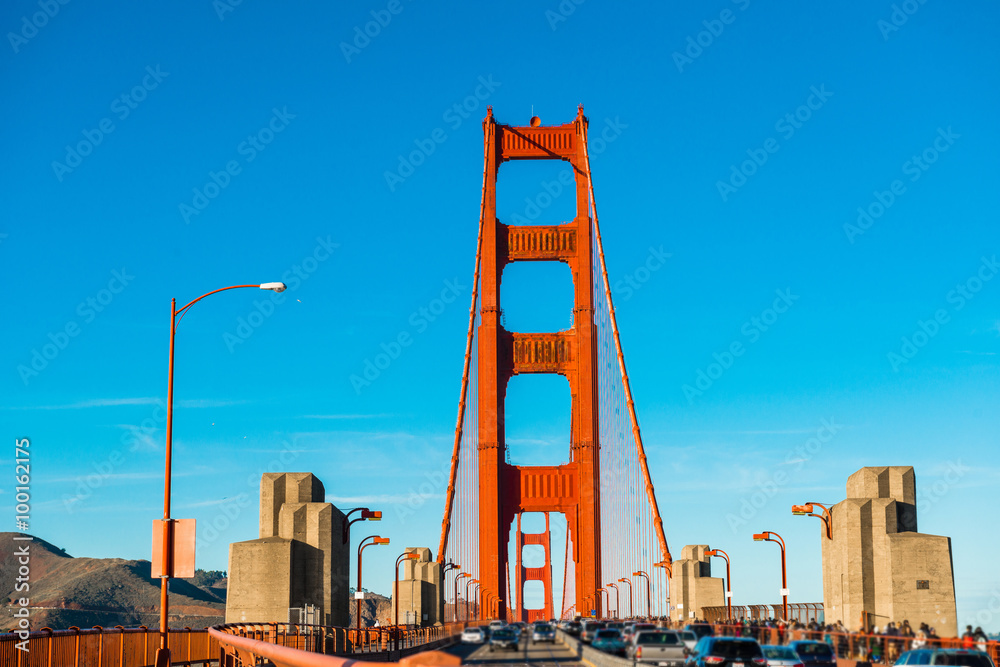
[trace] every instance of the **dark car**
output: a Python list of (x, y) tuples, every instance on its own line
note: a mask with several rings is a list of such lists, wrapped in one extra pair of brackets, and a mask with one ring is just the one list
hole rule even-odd
[(491, 652), (498, 648), (507, 649), (518, 650), (519, 635), (514, 629), (507, 627), (492, 630), (489, 640), (489, 649)]
[(995, 667), (993, 661), (986, 653), (977, 650), (959, 649), (936, 649), (916, 649), (905, 652), (896, 660), (895, 665), (948, 665), (966, 667)]
[(568, 635), (572, 636), (577, 637), (581, 634), (582, 628), (581, 622), (577, 621), (572, 621), (567, 623), (563, 629)]
[(693, 632), (699, 640), (703, 637), (708, 636), (714, 636), (714, 629), (709, 623), (693, 623), (686, 626), (683, 630)]
[(585, 621), (582, 625), (582, 629), (580, 635), (580, 640), (585, 643), (590, 643), (593, 639), (597, 631), (605, 627), (605, 623), (600, 621)]
[(757, 641), (751, 638), (739, 637), (727, 637), (705, 636), (700, 639), (694, 649), (689, 650), (689, 654), (685, 663), (686, 667), (766, 667), (767, 663), (760, 646)]
[(609, 654), (623, 656), (625, 655), (626, 645), (622, 638), (620, 630), (613, 628), (605, 628), (597, 631), (591, 643), (592, 648)]
[(788, 645), (798, 656), (805, 667), (836, 667), (837, 663), (837, 657), (830, 645), (823, 642), (807, 640), (791, 641)]

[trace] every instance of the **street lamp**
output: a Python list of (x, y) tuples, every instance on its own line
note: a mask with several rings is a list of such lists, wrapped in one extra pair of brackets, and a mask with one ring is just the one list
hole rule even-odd
[[(342, 521), (342, 543), (346, 545), (349, 541), (351, 525), (359, 521), (367, 520), (374, 521), (382, 521), (382, 511), (373, 511), (368, 508), (355, 508), (348, 511), (345, 515)], [(352, 520), (348, 520), (351, 515), (359, 511), (361, 512), (361, 517)]]
[(666, 591), (665, 602), (668, 621), (670, 621), (670, 576), (672, 572), (672, 561), (661, 561), (653, 564), (656, 567), (664, 568), (665, 573)]
[(233, 289), (252, 288), (281, 292), (287, 288), (281, 281), (259, 284), (237, 285), (211, 291), (191, 301), (179, 309), (176, 308), (176, 299), (171, 299), (171, 318), (169, 338), (168, 381), (165, 434), (165, 460), (164, 507), (161, 544), (162, 548), (161, 574), (160, 629), (160, 646), (156, 653), (155, 660), (157, 667), (169, 666), (171, 660), (168, 637), (169, 580), (173, 577), (174, 533), (170, 514), (171, 492), (172, 446), (172, 418), (175, 340), (176, 328), (183, 316), (190, 307), (206, 297), (219, 292)]
[[(609, 593), (604, 587), (596, 591), (597, 599), (598, 597), (597, 604), (598, 611), (603, 613), (598, 617), (604, 618), (606, 614), (610, 612), (610, 597)], [(603, 602), (604, 605), (603, 610), (600, 609)], [(603, 592), (604, 597), (600, 596)]]
[[(466, 584), (466, 597), (465, 601), (466, 609), (466, 621), (472, 620), (472, 615), (470, 612), (469, 604), (470, 598), (470, 587), (473, 585), (478, 585), (479, 581), (478, 579), (470, 579)], [(474, 604), (472, 611), (475, 611)]]
[[(792, 505), (792, 511), (793, 515), (800, 516), (811, 516), (820, 518), (825, 524), (827, 539), (832, 540), (832, 515), (829, 509), (824, 504), (813, 502), (802, 505)], [(822, 510), (823, 514), (816, 514), (814, 506), (819, 506)]]
[[(442, 569), (442, 585), (447, 585), (445, 584), (447, 573), (451, 570), (461, 567), (453, 562), (447, 562)], [(458, 622), (458, 614), (457, 607), (458, 603), (457, 590), (457, 576), (456, 574), (455, 585), (455, 594), (453, 608), (454, 622)]]
[(732, 624), (731, 591), (730, 566), (730, 560), (726, 552), (720, 549), (715, 549), (704, 552), (706, 556), (713, 556), (725, 558), (726, 563), (726, 590), (727, 612), (728, 621)]
[[(358, 562), (357, 585), (355, 596), (356, 602), (356, 628), (360, 632), (361, 610), (361, 599), (363, 599), (362, 586), (362, 552), (368, 546), (389, 544), (391, 539), (378, 536), (368, 536), (361, 541), (358, 550)], [(372, 542), (368, 542), (371, 538)]]
[[(471, 578), (470, 574), (464, 572), (460, 572), (455, 578), (454, 584), (455, 592), (455, 604), (456, 608), (455, 611), (456, 621), (458, 621), (458, 583), (461, 578)], [(465, 621), (469, 621), (468, 614), (468, 597), (466, 594), (465, 601)]]
[(631, 581), (628, 578), (624, 577), (619, 579), (616, 581), (627, 583), (629, 586), (629, 618), (633, 618), (633, 593)]
[[(419, 553), (415, 552), (405, 552), (398, 557), (394, 569), (395, 584), (393, 597), (394, 609), (394, 621), (396, 636), (396, 650), (399, 651), (399, 625), (398, 621), (399, 593), (399, 584), (398, 569), (401, 562), (405, 559), (415, 559), (419, 558)], [(360, 615), (360, 601), (359, 604), (359, 617)]]
[[(781, 551), (782, 585), (783, 611), (783, 620), (788, 621), (788, 610), (787, 601), (788, 593), (786, 571), (785, 544), (781, 536), (776, 533), (768, 531), (753, 535), (754, 541), (769, 541), (778, 543), (780, 547)], [(778, 539), (771, 539), (773, 537)]]
[(646, 572), (642, 571), (632, 572), (632, 576), (641, 576), (645, 578), (647, 590), (647, 614), (646, 616), (647, 620), (652, 618), (651, 611), (651, 588), (650, 577)]
[(620, 609), (620, 592), (619, 588), (616, 583), (610, 583), (606, 586), (615, 588), (616, 594), (616, 603), (615, 614), (614, 618), (621, 618)]

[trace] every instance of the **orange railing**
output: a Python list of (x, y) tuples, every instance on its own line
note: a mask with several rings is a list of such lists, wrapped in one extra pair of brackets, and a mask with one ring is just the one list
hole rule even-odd
[[(25, 641), (15, 634), (0, 634), (0, 665), (14, 667), (144, 667), (153, 664), (156, 650), (159, 645), (159, 632), (144, 626), (137, 628), (104, 628), (97, 626), (90, 629), (81, 629), (74, 626), (67, 630), (52, 630), (48, 628), (32, 632)], [(205, 664), (218, 658), (219, 646), (209, 635), (206, 629), (170, 629), (169, 640), (175, 664)], [(19, 643), (28, 650), (18, 649)]]
[[(212, 629), (171, 629), (169, 640), (174, 665), (204, 665), (218, 661), (225, 651), (220, 645), (218, 636), (224, 636), (228, 646), (236, 637), (311, 654), (348, 656), (356, 654), (374, 654), (398, 649), (403, 652), (451, 638), (473, 623), (453, 623), (427, 628), (410, 626), (366, 628), (362, 629), (279, 623), (222, 625)], [(159, 645), (159, 631), (144, 626), (137, 628), (104, 628), (96, 626), (91, 629), (52, 630), (48, 628), (32, 632), (25, 641), (14, 633), (0, 634), (0, 667), (148, 667), (154, 664), (156, 650)], [(18, 649), (19, 644), (26, 647), (27, 651)]]
[[(931, 639), (877, 634), (832, 632), (796, 629), (714, 624), (716, 634), (752, 637), (762, 644), (784, 644), (796, 640), (814, 640), (830, 644), (837, 656), (842, 659), (885, 664), (892, 664), (905, 651), (920, 648), (963, 648), (963, 641), (958, 638)], [(977, 649), (984, 648), (995, 664), (1000, 664), (1000, 642), (988, 641), (981, 647), (975, 643), (971, 648)]]

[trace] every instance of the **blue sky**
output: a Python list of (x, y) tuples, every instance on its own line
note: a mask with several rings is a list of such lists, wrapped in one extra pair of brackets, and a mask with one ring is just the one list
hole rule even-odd
[[(524, 124), (534, 112), (547, 124), (568, 122), (583, 102), (591, 125), (596, 194), (627, 362), (669, 542), (677, 556), (685, 543), (708, 543), (731, 553), (736, 604), (776, 599), (777, 555), (749, 538), (755, 530), (777, 530), (789, 544), (792, 599), (820, 601), (819, 522), (790, 516), (792, 502), (841, 500), (847, 476), (864, 465), (913, 465), (917, 472), (921, 531), (952, 536), (960, 620), (1000, 629), (1000, 620), (981, 618), (1000, 583), (986, 556), (1000, 547), (981, 515), (1000, 501), (997, 446), (1000, 331), (997, 213), (998, 10), (993, 2), (944, 3), (849, 2), (771, 7), (753, 0), (673, 4), (537, 3), (240, 3), (58, 5), (18, 0), (0, 10), (7, 44), (0, 49), (7, 104), (0, 248), (7, 285), (2, 333), (3, 433), (32, 441), (32, 531), (75, 555), (149, 558), (150, 521), (160, 513), (169, 299), (188, 300), (219, 286), (285, 279), (291, 287), (278, 304), (263, 292), (232, 291), (198, 304), (182, 322), (177, 342), (174, 513), (200, 521), (199, 567), (225, 569), (229, 542), (257, 537), (257, 478), (269, 465), (316, 472), (336, 505), (381, 507), (387, 518), (372, 531), (391, 536), (395, 548), (367, 550), (371, 588), (386, 592), (397, 547), (437, 544), (462, 363), (481, 185), (481, 120), (489, 103), (502, 123)], [(508, 407), (514, 463), (561, 461), (568, 438), (569, 392), (553, 378), (517, 378)], [(509, 268), (502, 296), (511, 329), (546, 330), (567, 326), (571, 304), (569, 271), (540, 264)], [(563, 165), (520, 163), (500, 169), (499, 214), (557, 222), (573, 215), (569, 196), (532, 210)], [(792, 473), (744, 526), (728, 519), (780, 470)], [(411, 341), (368, 386), (350, 380), (403, 333)], [(839, 427), (819, 452), (800, 452), (826, 419)], [(722, 374), (709, 366), (736, 343), (744, 350)], [(0, 505), (12, 513), (12, 483), (1, 488)]]

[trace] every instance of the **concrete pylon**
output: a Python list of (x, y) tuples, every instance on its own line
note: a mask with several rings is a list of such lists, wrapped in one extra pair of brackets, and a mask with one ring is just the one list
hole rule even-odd
[(707, 545), (687, 545), (682, 548), (680, 559), (673, 562), (670, 590), (671, 605), (676, 607), (669, 612), (672, 621), (686, 622), (696, 619), (705, 619), (701, 608), (725, 606), (724, 579), (711, 577), (710, 558), (704, 553), (711, 548)]
[(831, 508), (833, 539), (827, 539), (825, 527), (821, 527), (825, 619), (830, 623), (841, 621), (851, 630), (885, 626), (891, 621), (898, 624), (907, 619), (914, 628), (923, 622), (935, 628), (939, 637), (957, 636), (957, 619), (950, 537), (917, 533), (916, 486), (914, 470), (911, 466), (863, 467), (849, 477), (846, 486), (847, 498)]
[(226, 622), (287, 622), (290, 608), (312, 605), (318, 608), (320, 625), (349, 626), (349, 546), (342, 543), (341, 534), (344, 515), (333, 505), (324, 501), (325, 491), (322, 482), (311, 473), (264, 473), (261, 482), (260, 539), (230, 544)]
[(404, 553), (416, 553), (420, 556), (415, 559), (407, 559), (402, 562), (402, 575), (399, 582), (399, 591), (393, 591), (399, 604), (399, 622), (426, 626), (441, 624), (444, 620), (444, 596), (441, 572), (441, 565), (434, 560), (430, 549), (422, 547), (410, 547), (405, 549)]

